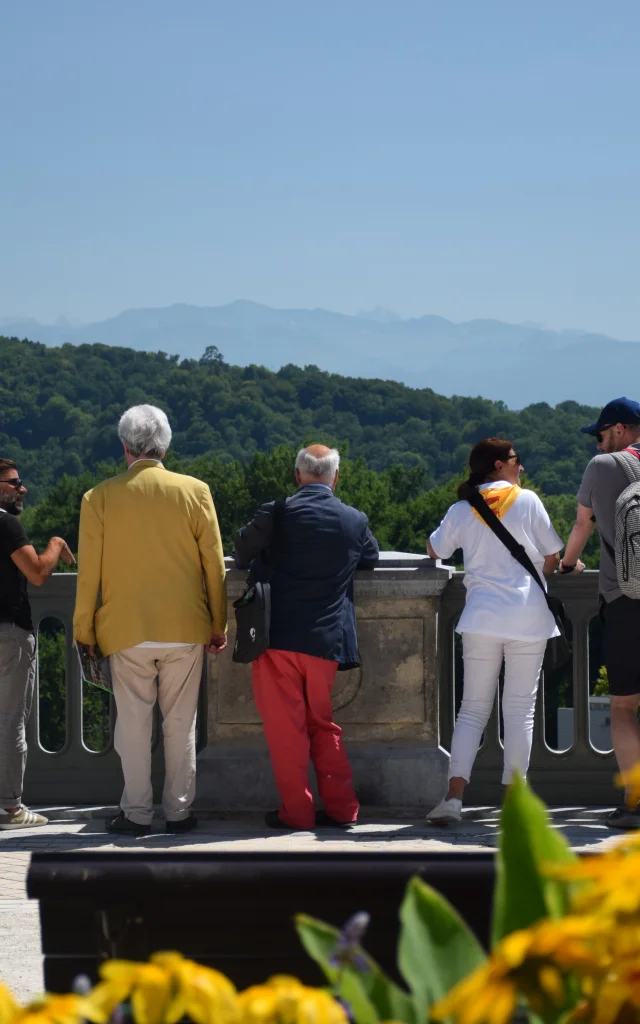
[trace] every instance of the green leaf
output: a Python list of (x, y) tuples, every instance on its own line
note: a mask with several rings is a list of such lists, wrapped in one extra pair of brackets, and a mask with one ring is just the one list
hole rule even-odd
[(320, 966), (332, 987), (340, 997), (349, 1003), (353, 1017), (358, 1024), (376, 1024), (380, 1019), (375, 1007), (368, 997), (364, 986), (356, 973), (335, 967), (330, 962), (340, 934), (337, 928), (306, 915), (298, 914), (295, 919), (296, 929), (306, 952)]
[(424, 1021), (431, 1004), (449, 992), (451, 988), (487, 959), (480, 944), (466, 924), (447, 900), (416, 876), (409, 883), (399, 912), (402, 925), (398, 954), (399, 968), (413, 995), (415, 1014), (417, 1021)]
[(517, 777), (509, 788), (502, 808), (500, 844), (496, 860), (497, 875), (494, 896), (492, 935), (493, 945), (513, 931), (526, 928), (541, 918), (547, 916), (558, 918), (567, 912), (569, 907), (569, 887), (567, 883), (548, 878), (543, 873), (544, 866), (554, 863), (569, 863), (576, 859), (563, 835), (551, 827), (546, 808), (522, 779)]
[(376, 1024), (380, 1021), (390, 1020), (405, 1021), (413, 1024), (413, 1005), (410, 997), (391, 980), (374, 960), (363, 951), (362, 955), (367, 965), (367, 971), (360, 971), (353, 967), (335, 967), (330, 962), (340, 935), (339, 929), (306, 915), (298, 914), (295, 919), (296, 928), (301, 941), (308, 955), (317, 962), (340, 998), (348, 1002), (356, 1024)]

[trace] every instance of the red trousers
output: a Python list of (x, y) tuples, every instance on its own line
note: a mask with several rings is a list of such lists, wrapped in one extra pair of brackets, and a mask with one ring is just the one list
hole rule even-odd
[(314, 765), (319, 793), (327, 814), (335, 820), (345, 822), (356, 820), (359, 807), (352, 785), (351, 771), (342, 740), (342, 731), (332, 720), (331, 692), (337, 670), (337, 663), (301, 653), (269, 649), (253, 662), (253, 686), (255, 702), (262, 718), (276, 783), (282, 801), (279, 811), (281, 820), (292, 827), (311, 830), (315, 824), (315, 807), (308, 781), (309, 758)]

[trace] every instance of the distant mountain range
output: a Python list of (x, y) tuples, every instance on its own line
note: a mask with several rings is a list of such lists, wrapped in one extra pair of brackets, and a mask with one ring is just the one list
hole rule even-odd
[(184, 358), (199, 359), (207, 346), (216, 345), (228, 363), (239, 365), (260, 364), (274, 370), (291, 363), (300, 366), (313, 365), (342, 375), (396, 380), (417, 388), (428, 387), (441, 394), (478, 396), (503, 401), (514, 410), (536, 402), (556, 403), (569, 399), (597, 406), (618, 395), (640, 398), (640, 343), (614, 340), (606, 336), (578, 331), (552, 331), (536, 325), (513, 325), (494, 320), (475, 320), (458, 324), (434, 315), (405, 320), (382, 308), (352, 316), (321, 310), (275, 309), (248, 301), (237, 301), (221, 307), (198, 307), (179, 303), (165, 308), (131, 309), (107, 320), (80, 326), (61, 317), (55, 324), (42, 324), (32, 319), (0, 318), (0, 334), (43, 342), (47, 345), (95, 343), (176, 354)]

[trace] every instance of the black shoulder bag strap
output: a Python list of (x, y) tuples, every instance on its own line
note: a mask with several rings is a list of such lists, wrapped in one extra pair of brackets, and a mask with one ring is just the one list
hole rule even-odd
[(281, 538), (282, 528), (284, 520), (286, 505), (286, 499), (278, 499), (274, 501), (273, 513), (273, 523), (271, 536), (269, 544), (269, 565), (274, 565), (274, 549)]
[[(259, 556), (261, 560), (263, 568), (269, 569), (274, 567), (275, 559), (275, 548), (280, 538), (285, 513), (286, 503), (286, 499), (278, 499), (274, 501), (272, 530), (269, 542), (262, 550)], [(259, 572), (257, 578), (254, 570), (250, 568), (248, 574), (246, 582), (247, 588), (252, 587), (261, 575)], [(268, 575), (262, 577), (264, 582), (268, 579)]]
[(511, 533), (491, 510), (479, 492), (466, 499), (469, 503), (478, 513), (492, 531), (504, 545), (513, 557), (534, 579), (544, 594), (548, 606), (555, 619), (556, 611), (537, 570), (522, 545), (518, 543)]

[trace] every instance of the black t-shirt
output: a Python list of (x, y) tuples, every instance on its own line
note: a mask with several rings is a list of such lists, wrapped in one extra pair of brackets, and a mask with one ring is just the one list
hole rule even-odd
[(0, 509), (0, 621), (11, 622), (26, 630), (33, 630), (30, 605), (27, 590), (27, 580), (12, 560), (11, 554), (20, 548), (30, 544), (24, 529), (18, 518), (10, 513)]

